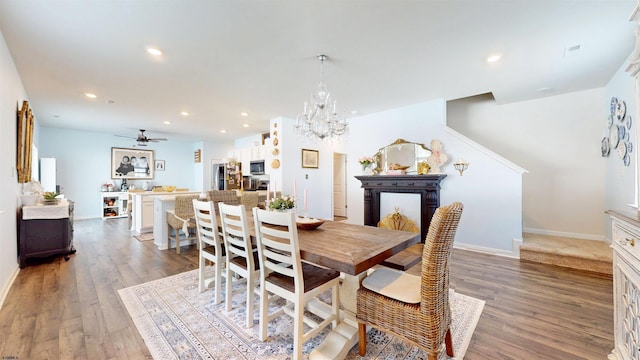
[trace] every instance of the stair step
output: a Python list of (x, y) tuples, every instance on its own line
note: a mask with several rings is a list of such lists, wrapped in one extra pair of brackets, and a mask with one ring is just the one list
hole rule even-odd
[(604, 241), (588, 240), (554, 236), (525, 233), (523, 235), (523, 243), (520, 249), (520, 259), (535, 262), (589, 271), (606, 274), (612, 274), (612, 251), (608, 243)]

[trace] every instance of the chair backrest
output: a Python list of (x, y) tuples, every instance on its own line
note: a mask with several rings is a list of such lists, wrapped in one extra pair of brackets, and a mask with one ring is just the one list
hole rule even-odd
[(260, 265), (263, 272), (263, 277), (266, 277), (269, 273), (275, 272), (294, 279), (295, 293), (304, 293), (304, 281), (302, 275), (301, 259), (298, 238), (298, 234), (295, 219), (295, 213), (291, 212), (283, 212), (262, 210), (256, 207), (253, 211), (256, 239), (258, 249)]
[(450, 205), (438, 208), (433, 215), (426, 238), (423, 251), (421, 270), (421, 312), (433, 314), (439, 319), (445, 319), (445, 322), (450, 322), (450, 311), (448, 298), (449, 294), (449, 263), (452, 246), (463, 208), (463, 204), (455, 202)]
[(245, 205), (228, 205), (221, 202), (218, 202), (222, 233), (224, 240), (226, 253), (228, 258), (232, 258), (238, 256), (245, 258), (247, 263), (247, 269), (253, 272), (256, 268), (254, 262), (252, 247), (245, 209)]
[(245, 207), (247, 209), (251, 209), (258, 206), (259, 198), (259, 193), (256, 191), (244, 191), (241, 196), (241, 202)]
[(176, 195), (175, 198), (175, 205), (174, 212), (176, 216), (185, 219), (192, 218), (194, 215), (194, 210), (193, 206), (192, 201), (199, 198), (199, 195)]
[(196, 227), (200, 250), (207, 246), (215, 246), (215, 254), (219, 254), (222, 255), (222, 245), (223, 241), (218, 230), (218, 226), (215, 214), (213, 201), (201, 201), (197, 199), (192, 199), (192, 205), (196, 221)]
[(218, 213), (219, 209), (217, 205), (220, 201), (221, 202), (232, 205), (239, 205), (240, 203), (237, 194), (235, 190), (211, 190), (213, 191), (208, 191), (207, 195), (207, 199), (214, 202), (215, 211)]

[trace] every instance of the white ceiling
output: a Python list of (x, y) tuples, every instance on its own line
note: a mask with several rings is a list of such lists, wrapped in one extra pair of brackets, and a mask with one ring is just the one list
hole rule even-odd
[[(636, 1), (503, 0), (431, 1), (251, 1), (141, 0), (137, 1), (57, 0), (0, 0), (0, 26), (39, 123), (44, 126), (61, 127), (136, 136), (139, 128), (147, 129), (147, 136), (197, 140), (234, 139), (268, 130), (268, 120), (280, 116), (295, 118), (319, 81), (318, 53), (325, 53), (331, 58), (325, 65), (325, 82), (338, 101), (339, 110), (366, 114), (439, 98), (448, 100), (492, 92), (498, 102), (505, 103), (604, 86), (632, 52), (634, 24), (628, 21)], [(162, 48), (164, 54), (159, 60), (145, 52), (147, 46)], [(502, 60), (492, 65), (484, 61), (487, 55), (501, 53)], [(565, 56), (565, 47), (581, 45), (571, 56)], [(99, 95), (95, 100), (82, 96), (85, 91)], [(189, 111), (190, 117), (181, 116), (180, 111)]]

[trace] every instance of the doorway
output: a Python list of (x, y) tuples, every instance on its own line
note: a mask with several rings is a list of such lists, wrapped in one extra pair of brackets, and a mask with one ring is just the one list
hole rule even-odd
[(340, 153), (334, 153), (333, 166), (333, 208), (334, 220), (342, 220), (346, 219), (347, 213), (346, 172), (346, 154)]

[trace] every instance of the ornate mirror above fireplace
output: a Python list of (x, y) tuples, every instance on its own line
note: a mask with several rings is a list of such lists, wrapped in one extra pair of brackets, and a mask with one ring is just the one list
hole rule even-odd
[(375, 155), (376, 163), (376, 168), (374, 169), (376, 173), (385, 173), (391, 169), (392, 167), (397, 169), (406, 167), (406, 174), (417, 173), (419, 163), (425, 161), (431, 154), (431, 150), (424, 145), (425, 144), (409, 142), (403, 139), (398, 139), (391, 144), (381, 148), (379, 150)]

